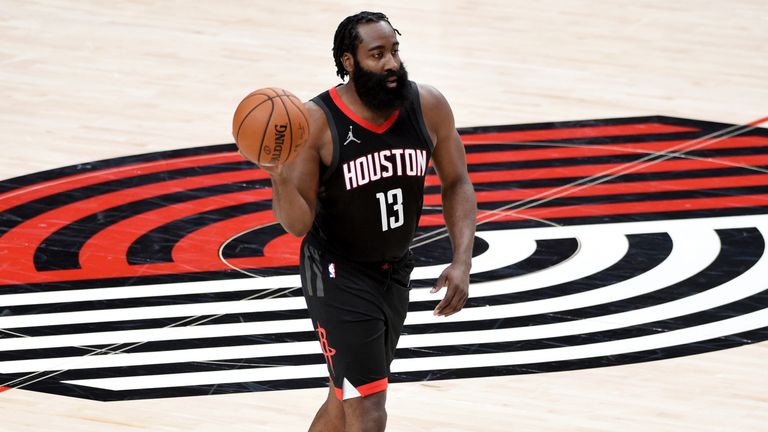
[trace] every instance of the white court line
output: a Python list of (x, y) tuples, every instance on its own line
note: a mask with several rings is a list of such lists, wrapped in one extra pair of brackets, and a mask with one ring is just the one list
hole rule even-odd
[(39, 349), (72, 346), (87, 346), (120, 344), (138, 342), (166, 341), (205, 338), (252, 335), (267, 335), (271, 334), (313, 331), (310, 319), (306, 318), (286, 320), (254, 322), (202, 325), (115, 331), (84, 333), (29, 337), (6, 338), (0, 339), (0, 352), (7, 351), (30, 349)]
[(127, 320), (144, 320), (148, 319), (205, 316), (211, 315), (294, 310), (306, 308), (304, 297), (294, 297), (292, 298), (282, 298), (247, 300), (243, 300), (162, 306), (153, 306), (68, 312), (51, 313), (0, 317), (0, 328), (10, 328), (33, 327), (82, 323), (112, 322)]
[(232, 292), (293, 287), (297, 286), (301, 283), (296, 275), (285, 275), (259, 279), (250, 278), (177, 283), (86, 289), (47, 291), (31, 293), (24, 293), (0, 295), (0, 307), (27, 305), (106, 300), (181, 295), (194, 294)]

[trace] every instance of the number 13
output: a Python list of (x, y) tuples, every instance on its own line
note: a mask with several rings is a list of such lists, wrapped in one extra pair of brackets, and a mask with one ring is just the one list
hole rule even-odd
[[(387, 191), (386, 195), (382, 192), (377, 193), (376, 196), (379, 200), (381, 215), (382, 231), (385, 231), (396, 228), (404, 224), (403, 210), (403, 198), (402, 189), (398, 188)], [(390, 208), (394, 212), (394, 216), (388, 216)], [(389, 208), (387, 204), (391, 205)]]

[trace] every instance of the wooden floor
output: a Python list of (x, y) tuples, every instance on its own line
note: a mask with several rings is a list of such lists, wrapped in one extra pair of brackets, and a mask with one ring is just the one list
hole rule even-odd
[[(768, 115), (768, 4), (758, 0), (716, 2), (643, 0), (610, 2), (552, 0), (333, 2), (313, 0), (293, 2), (223, 0), (204, 2), (165, 1), (3, 0), (0, 15), (0, 178), (4, 179), (65, 166), (119, 156), (232, 142), (231, 115), (238, 101), (252, 89), (269, 86), (286, 87), (305, 100), (337, 83), (331, 53), (333, 30), (343, 17), (368, 7), (385, 11), (401, 33), (401, 54), (414, 80), (436, 85), (452, 104), (459, 127), (661, 115), (744, 125)], [(656, 362), (564, 372), (399, 384), (389, 388), (389, 431), (768, 431), (768, 342), (738, 348)], [(3, 430), (146, 431), (278, 431), (305, 430), (325, 391), (316, 389), (105, 403), (12, 389), (0, 393), (0, 416)]]

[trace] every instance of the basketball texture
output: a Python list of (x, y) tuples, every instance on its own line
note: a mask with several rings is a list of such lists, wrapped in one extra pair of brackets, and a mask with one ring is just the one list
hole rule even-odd
[(309, 134), (308, 114), (301, 100), (287, 90), (274, 87), (258, 89), (246, 96), (236, 108), (233, 120), (233, 136), (242, 155), (257, 164), (263, 166), (272, 166), (285, 164), (296, 156), (300, 148), (307, 141)]

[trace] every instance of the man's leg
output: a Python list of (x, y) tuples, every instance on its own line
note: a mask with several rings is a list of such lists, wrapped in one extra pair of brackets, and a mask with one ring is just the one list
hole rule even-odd
[(345, 412), (341, 402), (336, 395), (336, 391), (332, 381), (330, 383), (328, 397), (318, 411), (309, 429), (310, 432), (338, 432), (345, 431)]
[(343, 406), (346, 423), (346, 429), (338, 429), (348, 432), (383, 432), (386, 426), (387, 416), (385, 407), (386, 397), (386, 390), (364, 397), (360, 397), (349, 399), (343, 401)]

